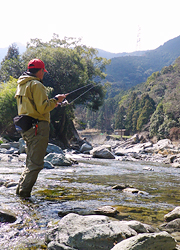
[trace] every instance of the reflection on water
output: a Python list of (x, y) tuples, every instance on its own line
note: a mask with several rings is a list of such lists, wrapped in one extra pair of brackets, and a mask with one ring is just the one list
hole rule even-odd
[[(61, 218), (57, 215), (62, 215), (71, 212), (78, 212), (83, 214), (87, 214), (99, 207), (105, 205), (115, 206), (120, 211), (118, 219), (136, 219), (156, 226), (162, 224), (164, 215), (175, 207), (180, 205), (180, 190), (179, 185), (180, 169), (176, 169), (162, 164), (151, 164), (139, 162), (123, 162), (116, 160), (88, 159), (83, 159), (76, 165), (69, 167), (59, 167), (50, 170), (44, 169), (39, 175), (38, 180), (33, 190), (33, 198), (35, 199), (33, 203), (26, 202), (15, 196), (15, 187), (10, 188), (0, 187), (0, 196), (1, 208), (14, 214), (18, 218), (16, 222), (11, 224), (2, 223), (0, 229), (0, 249), (46, 249), (44, 242), (44, 237), (46, 229), (56, 223)], [(10, 166), (6, 164), (0, 167), (1, 179), (18, 181), (22, 169), (19, 165)], [(147, 192), (147, 195), (126, 194), (121, 191), (112, 189), (115, 184), (128, 184), (140, 190)], [(146, 167), (151, 167), (152, 171), (143, 170)]]

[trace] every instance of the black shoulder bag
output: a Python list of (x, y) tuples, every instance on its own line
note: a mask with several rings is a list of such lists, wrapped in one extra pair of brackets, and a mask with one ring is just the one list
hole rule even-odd
[(38, 119), (36, 119), (32, 117), (25, 115), (20, 115), (15, 117), (14, 116), (13, 120), (15, 127), (18, 132), (25, 132), (38, 123)]

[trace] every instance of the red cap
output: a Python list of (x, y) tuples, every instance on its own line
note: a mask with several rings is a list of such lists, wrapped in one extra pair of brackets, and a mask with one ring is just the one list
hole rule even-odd
[(49, 72), (45, 69), (45, 65), (44, 62), (39, 59), (31, 59), (33, 60), (29, 61), (28, 65), (28, 69), (34, 69), (32, 68), (40, 69), (44, 69), (44, 72)]

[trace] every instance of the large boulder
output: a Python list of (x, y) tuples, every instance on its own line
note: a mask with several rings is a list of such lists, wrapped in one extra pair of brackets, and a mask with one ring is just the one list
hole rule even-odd
[(153, 145), (154, 150), (157, 151), (161, 151), (161, 152), (165, 150), (173, 150), (174, 148), (174, 146), (172, 142), (170, 141), (172, 140), (166, 139), (161, 139), (163, 140), (159, 140), (156, 144)]
[(72, 165), (72, 161), (68, 159), (62, 154), (53, 153), (49, 153), (49, 154), (45, 156), (44, 160), (49, 162), (55, 166), (70, 166)]
[(101, 147), (97, 147), (91, 150), (90, 153), (91, 154), (92, 154), (94, 158), (110, 159), (115, 159), (115, 156), (111, 153), (109, 149), (106, 148), (106, 146), (99, 146)]
[(48, 143), (48, 145), (46, 151), (47, 154), (52, 153), (64, 154), (63, 150), (58, 146), (51, 143)]
[(180, 218), (176, 218), (178, 219), (174, 219), (174, 220), (169, 222), (162, 225), (161, 226), (162, 229), (170, 233), (175, 232), (180, 232)]
[(175, 249), (176, 245), (176, 241), (175, 240), (171, 235), (166, 232), (161, 232), (159, 233), (145, 233), (137, 235), (128, 239), (126, 239), (115, 245), (111, 250), (156, 250), (163, 250), (161, 249), (171, 250)]
[(173, 210), (164, 216), (165, 221), (167, 221), (168, 222), (178, 218), (180, 218), (180, 206), (177, 207)]
[(2, 210), (0, 212), (0, 223), (13, 223), (17, 220), (16, 216), (6, 211)]
[(93, 149), (92, 145), (88, 143), (85, 143), (81, 146), (80, 151), (82, 153), (87, 152)]
[(65, 245), (66, 246), (80, 250), (95, 250), (99, 249), (106, 250), (110, 250), (113, 246), (115, 241), (119, 242), (127, 238), (137, 235), (136, 231), (126, 224), (120, 221), (116, 221), (110, 220), (107, 216), (101, 215), (92, 215), (84, 216), (71, 213), (62, 218), (59, 223), (57, 227), (48, 231), (46, 235), (46, 242), (48, 246), (56, 243)]

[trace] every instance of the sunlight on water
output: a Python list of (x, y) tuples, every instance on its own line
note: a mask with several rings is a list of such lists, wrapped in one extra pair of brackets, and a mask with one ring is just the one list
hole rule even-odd
[[(94, 159), (84, 159), (77, 165), (66, 167), (59, 167), (50, 170), (44, 169), (40, 172), (37, 183), (34, 187), (32, 194), (34, 199), (33, 203), (23, 201), (15, 195), (15, 191), (16, 187), (7, 188), (3, 186), (0, 187), (0, 195), (1, 209), (13, 213), (17, 219), (15, 223), (1, 223), (0, 232), (0, 249), (47, 249), (44, 245), (45, 230), (51, 225), (56, 224), (60, 217), (70, 212), (77, 212), (83, 214), (87, 214), (102, 206), (107, 205), (115, 206), (120, 213), (118, 219), (135, 219), (155, 225), (160, 225), (163, 221), (163, 216), (175, 207), (180, 205), (180, 183), (179, 185), (180, 170), (161, 164), (152, 164), (140, 162), (123, 162), (116, 160), (106, 160)], [(17, 182), (22, 171), (22, 167), (17, 165), (11, 166), (5, 165), (0, 167), (0, 180), (11, 180)], [(111, 188), (117, 184), (128, 184), (133, 187), (145, 192), (144, 195), (130, 194)], [(147, 171), (148, 167), (153, 171)]]

